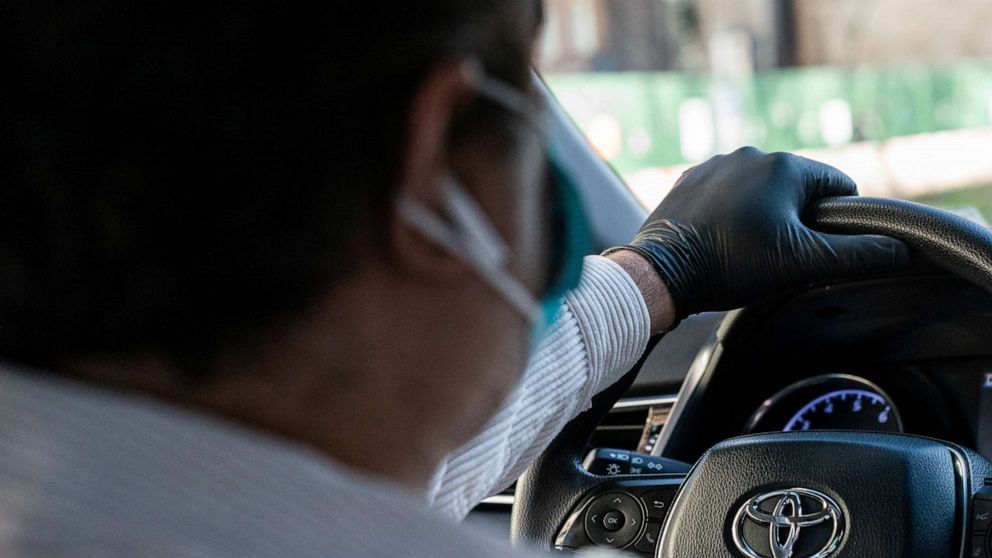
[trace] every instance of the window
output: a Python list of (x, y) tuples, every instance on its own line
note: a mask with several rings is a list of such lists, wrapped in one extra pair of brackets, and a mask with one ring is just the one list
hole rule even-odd
[(550, 86), (598, 152), (620, 172), (640, 200), (649, 208), (659, 201), (685, 169), (716, 154), (750, 143), (768, 151), (789, 150), (837, 166), (857, 180), (862, 194), (914, 199), (992, 219), (992, 41), (987, 39), (992, 3), (980, 0), (797, 0), (548, 0), (548, 17), (540, 67)]

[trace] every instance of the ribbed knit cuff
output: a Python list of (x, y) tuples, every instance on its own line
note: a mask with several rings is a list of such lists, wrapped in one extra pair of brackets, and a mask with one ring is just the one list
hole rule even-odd
[(590, 364), (590, 383), (598, 385), (598, 391), (613, 383), (636, 363), (646, 348), (650, 335), (650, 314), (640, 290), (626, 271), (616, 262), (601, 256), (587, 256), (584, 261), (582, 281), (578, 287), (564, 298), (580, 327)]

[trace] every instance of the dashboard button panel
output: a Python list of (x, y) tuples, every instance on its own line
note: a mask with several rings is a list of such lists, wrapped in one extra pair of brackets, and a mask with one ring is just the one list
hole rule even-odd
[(647, 511), (648, 519), (663, 520), (674, 498), (675, 493), (675, 489), (656, 489), (644, 493), (641, 497)]
[(990, 539), (992, 539), (992, 486), (984, 486), (975, 495), (972, 501), (971, 512), (971, 525), (972, 535), (971, 544), (965, 555), (972, 558), (985, 558), (990, 556)]
[(595, 499), (586, 511), (585, 526), (588, 537), (593, 542), (598, 545), (611, 548), (621, 548), (628, 545), (635, 540), (640, 533), (644, 522), (644, 513), (638, 501), (631, 495), (621, 492), (610, 492)]
[(653, 557), (663, 523), (655, 521), (649, 521), (646, 525), (645, 530), (634, 546), (634, 550), (643, 553), (651, 554)]
[(989, 526), (992, 525), (992, 500), (978, 499), (976, 496), (972, 510), (972, 525), (973, 531), (983, 533), (988, 530)]
[(607, 547), (645, 556), (653, 556), (662, 528), (663, 521), (685, 475), (660, 475), (652, 478), (617, 479), (613, 482), (606, 482), (589, 492), (573, 510), (559, 531), (554, 544), (555, 549), (572, 550), (590, 546)]

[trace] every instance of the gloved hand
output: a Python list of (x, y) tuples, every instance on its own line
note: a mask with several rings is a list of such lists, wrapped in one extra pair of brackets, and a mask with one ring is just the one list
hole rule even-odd
[(743, 148), (729, 155), (716, 157), (684, 173), (672, 191), (655, 210), (629, 245), (610, 249), (606, 253), (630, 248), (650, 261), (668, 287), (679, 319), (703, 311), (727, 310), (744, 306), (785, 289), (820, 279), (887, 273), (909, 263), (908, 249), (902, 242), (885, 237), (832, 235), (814, 231), (801, 223), (801, 216), (809, 203), (822, 197), (857, 195), (856, 184), (847, 176), (833, 167), (797, 156), (781, 153), (767, 154), (755, 148)]

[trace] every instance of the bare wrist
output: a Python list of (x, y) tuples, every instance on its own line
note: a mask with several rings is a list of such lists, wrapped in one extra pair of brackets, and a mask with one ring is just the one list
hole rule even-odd
[(669, 291), (661, 277), (649, 262), (643, 256), (631, 250), (621, 249), (610, 253), (606, 257), (618, 264), (628, 273), (641, 292), (649, 311), (651, 322), (651, 334), (655, 335), (670, 330), (676, 321), (676, 310)]

